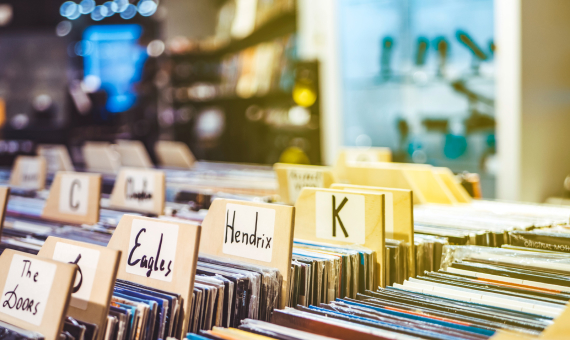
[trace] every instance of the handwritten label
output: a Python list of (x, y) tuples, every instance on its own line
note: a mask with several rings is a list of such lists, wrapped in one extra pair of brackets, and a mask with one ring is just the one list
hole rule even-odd
[(20, 167), (20, 182), (18, 186), (25, 189), (38, 189), (40, 185), (39, 183), (40, 177), (40, 172), (41, 164), (39, 159), (35, 158), (22, 158), (19, 163)]
[(172, 282), (174, 264), (176, 252), (179, 226), (173, 224), (143, 220), (139, 219), (133, 219), (129, 244), (129, 253), (122, 256), (128, 256), (127, 263), (126, 272), (129, 273), (169, 282)]
[(88, 208), (89, 186), (89, 177), (84, 175), (70, 174), (64, 174), (61, 179), (59, 202), (59, 211), (63, 213), (79, 215), (86, 215)]
[(359, 244), (365, 244), (365, 198), (363, 195), (351, 194), (344, 194), (325, 192), (316, 192), (316, 234), (317, 238), (341, 241)]
[(24, 321), (37, 326), (41, 325), (57, 267), (55, 264), (23, 256), (18, 254), (14, 254), (11, 263), (2, 295), (0, 306), (0, 311)]
[(226, 211), (225, 230), (222, 253), (267, 262), (271, 262), (274, 242), (275, 210), (250, 206), (235, 204), (226, 204)]
[(128, 170), (125, 174), (125, 185), (124, 189), (125, 193), (125, 204), (126, 206), (139, 209), (152, 210), (154, 206), (154, 200), (155, 176), (154, 172), (146, 171)]
[(347, 150), (346, 149), (345, 154), (346, 163), (370, 162), (378, 162), (378, 156), (377, 151), (373, 150)]
[(287, 169), (288, 187), (289, 198), (290, 202), (296, 202), (297, 199), (301, 191), (304, 187), (315, 187), (320, 188), (324, 187), (323, 171), (319, 171), (302, 169)]
[(57, 242), (54, 249), (53, 258), (55, 260), (63, 262), (77, 264), (78, 268), (74, 286), (72, 290), (72, 295), (70, 305), (86, 311), (95, 279), (97, 267), (100, 255), (100, 251), (94, 249), (82, 247), (61, 242)]

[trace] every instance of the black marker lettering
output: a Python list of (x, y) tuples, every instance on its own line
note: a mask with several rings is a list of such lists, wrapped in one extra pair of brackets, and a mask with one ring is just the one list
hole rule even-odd
[(236, 243), (240, 243), (239, 238), (239, 237), (241, 233), (240, 231), (236, 231), (235, 234), (235, 239)]
[(78, 210), (80, 203), (79, 201), (75, 202), (74, 202), (73, 198), (74, 196), (74, 187), (77, 186), (79, 190), (80, 188), (81, 190), (81, 184), (79, 180), (78, 179), (74, 179), (71, 185), (70, 192), (70, 196), (69, 203), (71, 210)]
[(269, 249), (270, 247), (270, 243), (272, 239), (273, 238), (267, 237), (266, 238), (267, 242), (266, 249)]
[(142, 234), (140, 233), (146, 232), (146, 228), (141, 228), (141, 229), (138, 233), (135, 239), (135, 245), (129, 253), (128, 262), (127, 262), (129, 266), (134, 266), (141, 260), (139, 259), (135, 260), (137, 261), (132, 262), (132, 257), (136, 248), (137, 248), (142, 244), (138, 242), (139, 236)]
[(336, 238), (336, 221), (338, 220), (340, 226), (343, 232), (345, 237), (349, 236), (340, 218), (339, 213), (344, 206), (348, 201), (349, 200), (345, 197), (342, 201), (338, 208), (336, 206), (336, 199), (335, 195), (332, 195), (332, 236)]

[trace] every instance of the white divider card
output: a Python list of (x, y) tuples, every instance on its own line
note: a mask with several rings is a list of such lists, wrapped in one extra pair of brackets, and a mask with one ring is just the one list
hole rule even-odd
[(8, 249), (0, 255), (0, 286), (2, 286), (2, 294), (0, 298), (0, 320), (4, 321), (27, 330), (39, 332), (48, 340), (55, 340), (59, 338), (59, 333), (62, 328), (64, 319), (76, 273), (76, 266)]
[(101, 175), (97, 174), (66, 172), (58, 172), (54, 178), (46, 204), (42, 213), (43, 218), (64, 222), (80, 224), (94, 224), (98, 222), (99, 218), (100, 199), (101, 189)]
[(296, 201), (302, 189), (305, 187), (328, 188), (334, 181), (334, 177), (331, 168), (322, 166), (296, 165), (292, 164), (276, 163), (274, 167), (279, 183), (279, 191), (282, 201), (289, 204), (294, 204)]
[(165, 175), (164, 171), (145, 169), (127, 168), (123, 168), (119, 173), (110, 198), (110, 204), (113, 206), (134, 211), (149, 213), (159, 215), (163, 213), (165, 204)]
[(294, 208), (290, 206), (223, 199), (215, 199), (212, 204), (202, 224), (203, 228), (203, 236), (200, 245), (200, 252), (211, 255), (228, 258), (263, 266), (277, 268), (283, 277), (283, 282), (280, 308), (284, 308), (288, 301), (288, 286), (293, 244), (293, 228)]
[(304, 188), (295, 205), (296, 210), (295, 219), (295, 238), (310, 241), (316, 241), (342, 245), (358, 244), (376, 251), (375, 284), (385, 286), (384, 258), (385, 252), (385, 231), (384, 194), (368, 192), (351, 192), (340, 190), (316, 188)]
[(272, 261), (274, 229), (275, 229), (275, 210), (271, 209), (233, 204), (226, 204), (226, 217), (223, 247), (222, 250), (224, 254), (239, 256), (268, 262)]
[(117, 273), (121, 252), (117, 250), (77, 241), (58, 238), (49, 236), (37, 255), (66, 263), (73, 263), (77, 265), (78, 270), (73, 287), (67, 315), (81, 321), (95, 324), (99, 326), (99, 331), (96, 339), (102, 340), (104, 336), (104, 329)]
[(43, 190), (45, 186), (47, 166), (45, 158), (37, 156), (18, 156), (14, 164), (10, 178), (10, 185), (16, 187), (23, 189), (36, 190)]
[(200, 238), (201, 227), (195, 224), (174, 222), (130, 215), (123, 215), (107, 247), (122, 251), (117, 278), (141, 284), (147, 286), (182, 295), (181, 321), (175, 337), (181, 339), (188, 327), (193, 288)]
[(40, 144), (37, 148), (37, 155), (45, 158), (47, 163), (47, 173), (53, 174), (59, 171), (75, 171), (68, 151), (66, 145), (60, 145)]

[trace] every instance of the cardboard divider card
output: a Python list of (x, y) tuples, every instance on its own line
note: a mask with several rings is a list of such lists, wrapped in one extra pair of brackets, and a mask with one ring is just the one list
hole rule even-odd
[(165, 167), (184, 168), (192, 168), (196, 160), (190, 149), (186, 144), (182, 142), (172, 141), (157, 141), (155, 145), (155, 153), (159, 161), (160, 165)]
[(409, 266), (408, 277), (415, 277), (415, 264), (414, 239), (413, 202), (413, 196), (411, 190), (362, 186), (336, 183), (331, 186), (331, 189), (346, 190), (353, 192), (371, 192), (380, 193), (385, 195), (385, 237), (405, 242), (410, 245), (408, 258)]
[(66, 172), (58, 172), (55, 177), (50, 189), (50, 192), (42, 213), (42, 217), (51, 220), (62, 222), (81, 224), (96, 224), (99, 220), (99, 214), (101, 190), (101, 175), (97, 174)]
[(287, 306), (289, 277), (291, 263), (293, 243), (294, 213), (295, 209), (290, 206), (223, 199), (215, 199), (212, 204), (202, 224), (203, 228), (203, 236), (200, 245), (200, 252), (211, 255), (233, 259), (263, 266), (277, 268), (283, 277), (283, 283), (280, 308)]
[(181, 321), (175, 336), (180, 339), (188, 328), (190, 306), (192, 302), (192, 296), (200, 238), (201, 227), (195, 224), (174, 222), (130, 215), (123, 215), (108, 245), (109, 248), (122, 251), (117, 278), (133, 282), (158, 289), (182, 295)]
[(10, 188), (5, 186), (0, 186), (0, 235), (2, 234), (2, 230), (4, 225), (4, 220), (6, 215), (6, 211), (8, 200), (10, 193)]
[(48, 340), (57, 340), (62, 329), (76, 273), (76, 265), (64, 263), (9, 249), (6, 249), (0, 256), (0, 285), (2, 292), (0, 299), (0, 320), (24, 329), (39, 332)]
[(335, 174), (337, 175), (337, 179), (342, 180), (346, 180), (346, 165), (358, 165), (359, 163), (374, 162), (392, 162), (392, 153), (390, 148), (382, 147), (344, 147), (338, 155), (334, 168)]
[(116, 207), (134, 211), (154, 214), (159, 215), (163, 213), (165, 204), (165, 175), (164, 171), (146, 169), (126, 168), (122, 168), (118, 175), (110, 197), (110, 205)]
[(66, 263), (75, 263), (79, 269), (74, 284), (67, 315), (81, 321), (95, 324), (99, 326), (96, 339), (102, 340), (104, 336), (104, 331), (120, 259), (121, 251), (77, 241), (69, 240), (49, 236), (37, 255)]
[(75, 171), (68, 151), (66, 145), (60, 145), (40, 144), (37, 148), (37, 155), (45, 158), (47, 162), (47, 172), (51, 174), (55, 173), (58, 171)]
[(18, 156), (15, 161), (10, 178), (10, 185), (16, 187), (23, 189), (36, 190), (43, 190), (45, 187), (47, 167), (45, 158), (37, 156)]
[(376, 252), (375, 285), (385, 286), (384, 260), (385, 250), (385, 216), (384, 209), (385, 195), (371, 192), (349, 192), (344, 190), (311, 188), (304, 188), (295, 205), (296, 210), (295, 223), (295, 239), (324, 242), (341, 245), (361, 245)]
[(113, 146), (120, 155), (121, 166), (131, 167), (148, 168), (152, 168), (153, 164), (144, 145), (141, 141), (133, 140), (117, 140), (117, 143)]
[(282, 201), (289, 204), (293, 205), (296, 201), (303, 187), (328, 188), (335, 180), (333, 173), (332, 168), (324, 166), (301, 165), (280, 163), (277, 163), (273, 166), (277, 176), (279, 187), (279, 193)]
[(110, 143), (106, 142), (86, 142), (82, 149), (83, 156), (87, 170), (106, 173), (114, 173), (118, 172), (121, 166), (120, 155), (117, 151), (112, 149)]
[(442, 181), (447, 187), (458, 203), (470, 203), (472, 199), (467, 191), (459, 182), (455, 177), (453, 173), (449, 168), (441, 167), (433, 167), (434, 171), (437, 176), (439, 176)]

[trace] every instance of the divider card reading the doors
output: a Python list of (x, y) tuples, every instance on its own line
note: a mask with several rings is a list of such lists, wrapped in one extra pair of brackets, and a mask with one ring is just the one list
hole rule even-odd
[(202, 224), (203, 228), (203, 236), (200, 245), (200, 252), (205, 254), (233, 259), (244, 262), (278, 269), (283, 278), (281, 301), (279, 308), (284, 308), (288, 302), (288, 285), (290, 273), (293, 243), (293, 223), (295, 207), (283, 205), (222, 199), (215, 199), (212, 203), (208, 212)]
[(13, 325), (27, 330), (36, 331), (42, 334), (46, 340), (54, 340), (58, 338), (67, 308), (76, 271), (76, 266), (8, 249), (0, 255), (0, 284), (2, 291), (0, 298), (0, 319)]
[(52, 184), (48, 198), (42, 214), (43, 218), (64, 222), (80, 224), (94, 224), (98, 222), (99, 218), (100, 197), (101, 189), (101, 174), (95, 174), (68, 172), (58, 172)]
[(47, 167), (46, 161), (44, 157), (24, 156), (18, 156), (14, 164), (10, 178), (10, 185), (19, 188), (33, 190), (43, 190), (45, 186)]
[(173, 293), (180, 294), (182, 299), (181, 318), (176, 338), (181, 339), (188, 326), (191, 308), (193, 287), (199, 248), (201, 227), (192, 223), (174, 222), (152, 218), (129, 215), (123, 215), (108, 245), (112, 249), (121, 250), (122, 252), (117, 278)]
[(279, 192), (282, 201), (291, 204), (295, 203), (302, 189), (305, 187), (328, 188), (334, 181), (334, 177), (331, 168), (324, 166), (294, 165), (278, 163), (273, 166), (279, 182)]
[[(109, 307), (121, 255), (121, 251), (87, 243), (49, 236), (37, 255), (66, 263), (73, 263), (77, 265), (77, 271), (67, 315), (81, 321), (98, 325), (100, 330), (104, 329), (109, 311)], [(104, 332), (100, 331), (96, 337), (100, 340), (104, 339)]]
[(125, 256), (128, 256), (125, 270), (129, 273), (152, 278), (164, 281), (171, 282), (173, 277), (172, 273), (176, 256), (178, 233), (179, 225), (155, 221), (151, 221), (136, 219), (132, 221), (128, 252)]
[(275, 224), (275, 210), (271, 209), (234, 204), (226, 204), (226, 223), (223, 246), (223, 253), (238, 256), (259, 260), (266, 262), (271, 262), (272, 258), (274, 232)]
[(130, 168), (123, 168), (119, 173), (110, 198), (111, 205), (120, 208), (159, 215), (163, 213), (165, 202), (165, 175), (163, 171), (145, 169), (145, 170)]
[(385, 215), (384, 194), (369, 192), (350, 192), (342, 190), (315, 188), (304, 188), (301, 193), (295, 205), (296, 210), (295, 219), (295, 239), (315, 241), (341, 245), (362, 245), (376, 252), (375, 283), (385, 287), (384, 257), (385, 253)]

